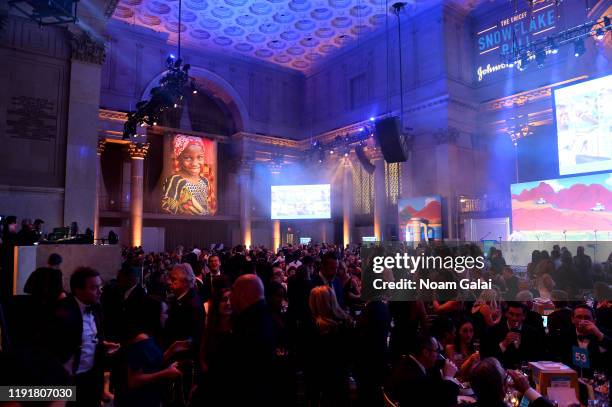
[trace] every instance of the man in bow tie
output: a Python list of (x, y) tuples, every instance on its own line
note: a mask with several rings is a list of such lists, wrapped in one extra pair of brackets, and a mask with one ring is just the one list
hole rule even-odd
[(100, 275), (96, 270), (86, 267), (80, 267), (74, 271), (69, 282), (72, 295), (61, 300), (55, 309), (49, 331), (49, 343), (50, 349), (57, 357), (67, 371), (73, 378), (76, 388), (76, 406), (91, 407), (100, 405), (104, 381), (104, 360), (107, 353), (112, 353), (118, 349), (118, 345), (104, 341), (102, 315), (99, 305), (102, 282)]
[(573, 330), (563, 330), (566, 334), (552, 339), (556, 349), (555, 355), (561, 356), (561, 360), (569, 366), (573, 366), (573, 351), (574, 347), (578, 347), (588, 352), (590, 368), (582, 370), (582, 374), (587, 377), (591, 376), (594, 370), (609, 370), (611, 362), (612, 339), (604, 334), (597, 326), (595, 322), (594, 312), (588, 305), (580, 304), (575, 307), (573, 311), (572, 318)]

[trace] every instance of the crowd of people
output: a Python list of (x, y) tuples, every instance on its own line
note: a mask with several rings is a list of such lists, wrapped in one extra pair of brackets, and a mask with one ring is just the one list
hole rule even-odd
[[(535, 251), (526, 275), (518, 275), (506, 265), (500, 250), (489, 253), (485, 274), (495, 282), (494, 288), (475, 291), (473, 299), (437, 298), (435, 294), (411, 301), (391, 301), (383, 295), (363, 297), (361, 248), (321, 244), (284, 246), (275, 251), (259, 247), (212, 248), (180, 247), (171, 252), (147, 253), (140, 248), (123, 249), (123, 264), (115, 280), (103, 282), (97, 270), (85, 266), (71, 271), (69, 287), (62, 287), (61, 256), (51, 255), (47, 266), (33, 271), (25, 287), (26, 295), (14, 296), (3, 303), (2, 343), (0, 384), (77, 384), (78, 406), (99, 406), (103, 400), (119, 406), (349, 406), (381, 406), (395, 401), (402, 406), (455, 406), (466, 382), (472, 386), (478, 406), (503, 406), (510, 386), (533, 407), (553, 405), (533, 389), (524, 373), (528, 361), (556, 360), (571, 366), (574, 345), (589, 351), (591, 367), (580, 372), (587, 377), (597, 373), (609, 374), (612, 363), (612, 306), (609, 283), (611, 261), (595, 265), (580, 249), (574, 258), (567, 250), (553, 248), (552, 254)], [(582, 279), (596, 290), (583, 301), (568, 301), (574, 285), (555, 284), (560, 273)], [(553, 309), (545, 319), (533, 300), (545, 298)]]

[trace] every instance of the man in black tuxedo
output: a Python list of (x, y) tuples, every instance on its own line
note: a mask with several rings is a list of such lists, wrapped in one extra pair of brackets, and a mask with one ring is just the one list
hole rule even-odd
[(276, 405), (275, 397), (277, 384), (275, 367), (276, 334), (272, 317), (265, 301), (263, 284), (260, 278), (254, 274), (246, 274), (239, 277), (234, 283), (231, 299), (231, 304), (234, 311), (233, 328), (234, 351), (232, 357), (231, 365), (235, 375), (235, 393), (228, 396), (228, 406), (264, 406)]
[(217, 276), (221, 276), (221, 262), (219, 256), (215, 254), (209, 256), (207, 264), (208, 272), (203, 275), (201, 293), (202, 299), (205, 303), (211, 297), (212, 291), (212, 280)]
[(458, 369), (449, 359), (443, 360), (439, 343), (432, 337), (428, 335), (417, 336), (410, 354), (402, 359), (393, 367), (386, 389), (391, 395), (392, 399), (402, 405), (424, 406), (428, 405), (442, 407), (456, 405), (459, 390), (459, 385), (453, 379)]
[(328, 252), (323, 255), (321, 263), (321, 269), (319, 273), (313, 277), (313, 287), (324, 285), (328, 285), (333, 289), (340, 307), (344, 308), (344, 292), (342, 283), (337, 277), (337, 271), (339, 264), (336, 254), (333, 252)]
[(140, 284), (139, 280), (140, 272), (138, 268), (126, 264), (118, 271), (116, 284), (105, 286), (101, 297), (101, 301), (104, 317), (106, 338), (112, 340), (118, 340), (125, 339), (124, 335), (126, 331), (126, 324), (129, 323), (126, 319), (127, 311), (131, 308), (138, 307), (147, 295), (145, 290)]
[(533, 302), (534, 298), (532, 293), (528, 290), (524, 290), (517, 293), (516, 297), (516, 301), (520, 302), (526, 307), (527, 311), (525, 318), (524, 323), (536, 329), (541, 336), (545, 337), (546, 333), (545, 329), (542, 315), (537, 312), (533, 310)]
[(49, 329), (49, 346), (50, 350), (74, 379), (76, 386), (76, 406), (99, 407), (104, 383), (103, 371), (105, 354), (117, 349), (118, 345), (104, 341), (102, 316), (99, 304), (102, 282), (99, 273), (91, 268), (82, 267), (75, 270), (70, 279), (70, 287), (72, 295), (60, 300), (55, 310)]
[(482, 353), (482, 357), (494, 357), (498, 359), (505, 368), (514, 368), (520, 366), (521, 362), (539, 360), (545, 356), (544, 337), (539, 333), (537, 329), (525, 323), (525, 319), (527, 314), (527, 308), (522, 302), (508, 302), (506, 314), (504, 319), (489, 329), (484, 337)]
[(165, 345), (169, 347), (176, 341), (192, 340), (190, 350), (193, 360), (197, 360), (197, 352), (199, 352), (201, 336), (205, 320), (205, 313), (202, 301), (196, 292), (194, 287), (195, 281), (195, 276), (189, 264), (182, 263), (174, 266), (169, 274), (169, 289), (174, 296), (174, 300), (170, 302), (167, 321), (165, 327), (165, 337), (166, 341)]
[(555, 355), (561, 357), (561, 361), (569, 366), (573, 366), (573, 347), (576, 346), (588, 351), (590, 364), (590, 369), (583, 369), (582, 374), (588, 377), (592, 375), (593, 370), (603, 369), (609, 373), (610, 367), (612, 364), (612, 338), (606, 335), (599, 329), (595, 323), (594, 311), (588, 306), (584, 304), (580, 304), (573, 309), (572, 321), (574, 329), (564, 329), (562, 335), (551, 338), (555, 351)]

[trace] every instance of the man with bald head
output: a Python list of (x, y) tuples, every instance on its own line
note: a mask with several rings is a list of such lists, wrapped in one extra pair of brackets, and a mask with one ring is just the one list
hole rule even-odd
[(275, 381), (274, 377), (275, 337), (273, 320), (265, 302), (263, 283), (256, 274), (246, 274), (239, 277), (234, 283), (231, 298), (232, 307), (235, 312), (234, 327), (233, 331), (235, 343), (234, 359), (232, 363), (236, 381), (237, 391), (232, 393), (232, 405), (270, 405), (275, 404), (273, 398)]

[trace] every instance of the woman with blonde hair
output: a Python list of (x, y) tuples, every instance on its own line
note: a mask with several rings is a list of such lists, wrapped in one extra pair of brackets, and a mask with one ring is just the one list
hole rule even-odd
[(316, 330), (322, 333), (327, 333), (343, 324), (347, 324), (351, 319), (349, 315), (339, 305), (334, 291), (329, 286), (325, 285), (312, 288), (309, 299), (309, 305), (315, 324)]
[(326, 285), (312, 288), (309, 299), (309, 304), (314, 324), (311, 340), (308, 341), (309, 345), (305, 373), (307, 388), (307, 396), (311, 404), (325, 406), (342, 406), (348, 404), (348, 390), (347, 386), (348, 376), (349, 356), (353, 353), (349, 347), (351, 343), (349, 339), (351, 335), (352, 321), (350, 317), (339, 305), (333, 289)]
[(486, 330), (500, 321), (502, 313), (501, 312), (500, 305), (497, 300), (498, 296), (498, 292), (493, 289), (486, 289), (481, 292), (477, 300), (474, 304), (471, 311), (475, 334), (476, 338), (481, 339)]

